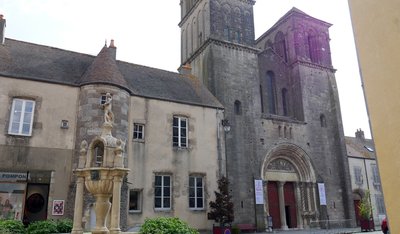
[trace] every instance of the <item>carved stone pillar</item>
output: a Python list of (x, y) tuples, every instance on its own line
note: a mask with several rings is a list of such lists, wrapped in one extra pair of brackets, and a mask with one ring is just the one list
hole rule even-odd
[(268, 217), (269, 215), (269, 211), (268, 196), (268, 181), (263, 181), (264, 198), (264, 212)]
[(82, 234), (83, 232), (82, 225), (83, 205), (83, 199), (84, 181), (84, 177), (80, 176), (77, 177), (76, 187), (75, 204), (74, 211), (73, 228), (71, 234)]
[(264, 210), (265, 226), (265, 230), (268, 231), (269, 231), (268, 223), (269, 211), (268, 188), (268, 181), (264, 180), (263, 182), (264, 202)]
[(121, 233), (120, 224), (120, 214), (119, 216), (120, 209), (121, 189), (122, 181), (122, 177), (119, 175), (115, 175), (113, 179), (113, 201), (111, 213), (111, 217), (110, 234), (117, 234)]
[(311, 195), (311, 185), (310, 183), (306, 183), (307, 200), (307, 211), (311, 213), (312, 211)]
[(316, 184), (315, 183), (311, 183), (312, 192), (314, 205), (314, 209), (316, 221), (320, 220), (319, 219), (319, 213), (317, 201), (316, 186)]
[(295, 188), (295, 192), (296, 206), (296, 212), (298, 223), (298, 227), (299, 229), (303, 229), (303, 224), (302, 215), (302, 202), (301, 195), (300, 186), (299, 182), (295, 182), (294, 184)]
[(279, 205), (280, 212), (281, 228), (283, 230), (288, 230), (288, 227), (286, 221), (285, 205), (284, 194), (284, 186), (285, 182), (279, 181), (278, 182), (278, 187)]

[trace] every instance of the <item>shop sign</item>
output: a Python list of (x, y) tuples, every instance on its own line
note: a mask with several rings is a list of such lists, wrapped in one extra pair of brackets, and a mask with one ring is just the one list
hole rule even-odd
[(23, 173), (5, 172), (0, 172), (0, 181), (14, 182), (19, 181), (26, 181), (27, 179), (27, 173)]

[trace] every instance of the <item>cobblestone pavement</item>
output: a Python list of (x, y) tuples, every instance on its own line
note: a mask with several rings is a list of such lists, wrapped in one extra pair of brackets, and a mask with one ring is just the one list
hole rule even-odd
[[(380, 230), (368, 232), (361, 232), (360, 228), (344, 228), (342, 229), (328, 229), (330, 230), (324, 229), (315, 229), (299, 230), (279, 231), (272, 232), (272, 233), (281, 234), (356, 234), (360, 233), (365, 234), (382, 234), (382, 232)], [(269, 232), (262, 232), (264, 234)]]
[[(324, 229), (313, 229), (293, 230), (287, 230), (285, 231), (277, 230), (270, 232), (262, 232), (252, 233), (255, 234), (382, 234), (381, 230), (375, 229), (378, 231), (365, 232), (361, 232), (360, 228), (356, 228), (352, 228), (334, 229), (328, 229), (330, 230)], [(200, 234), (212, 234), (212, 232), (203, 232)]]

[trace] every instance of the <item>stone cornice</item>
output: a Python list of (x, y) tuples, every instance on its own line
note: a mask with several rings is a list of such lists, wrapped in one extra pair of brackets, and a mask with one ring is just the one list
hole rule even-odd
[(296, 65), (301, 65), (306, 66), (311, 68), (315, 68), (321, 70), (327, 70), (333, 73), (337, 72), (335, 71), (337, 70), (332, 67), (330, 67), (319, 64), (317, 64), (310, 62), (302, 60), (297, 60), (291, 64), (289, 65), (292, 67)]
[(210, 37), (203, 43), (201, 47), (197, 49), (194, 53), (183, 62), (182, 65), (192, 62), (194, 59), (206, 49), (208, 45), (213, 44), (214, 44), (228, 48), (247, 52), (257, 54), (261, 51), (260, 50), (254, 47), (244, 45), (226, 41)]
[(289, 123), (305, 125), (307, 124), (306, 122), (291, 118), (292, 117), (276, 115), (264, 113), (262, 113), (261, 118), (264, 119), (270, 120), (274, 122), (285, 122)]

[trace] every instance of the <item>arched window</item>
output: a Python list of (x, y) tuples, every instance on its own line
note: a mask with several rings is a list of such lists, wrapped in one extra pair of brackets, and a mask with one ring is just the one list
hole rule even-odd
[(280, 126), (278, 126), (278, 134), (279, 138), (282, 137), (282, 127)]
[(326, 118), (324, 114), (321, 114), (320, 117), (320, 123), (321, 127), (327, 127), (326, 120)]
[(308, 45), (310, 58), (311, 62), (318, 63), (320, 62), (320, 53), (319, 49), (320, 45), (319, 44), (318, 37), (314, 31), (310, 30), (308, 36)]
[(287, 58), (287, 53), (286, 42), (284, 34), (280, 31), (276, 34), (275, 38), (274, 47), (274, 48), (277, 54), (281, 56), (286, 62), (288, 61)]
[(93, 148), (93, 160), (92, 162), (93, 166), (99, 167), (103, 165), (102, 164), (104, 159), (104, 144), (101, 142), (96, 142)]
[(267, 77), (267, 93), (268, 97), (269, 113), (272, 114), (276, 114), (276, 91), (275, 76), (273, 72), (272, 71), (268, 71), (266, 75)]
[(287, 138), (287, 128), (288, 127), (284, 126), (284, 138)]
[(288, 111), (287, 98), (287, 89), (285, 88), (283, 88), (281, 92), (282, 92), (282, 103), (283, 111), (283, 115), (286, 116), (288, 115)]
[(237, 100), (234, 102), (234, 111), (236, 115), (241, 115), (242, 112), (241, 107), (241, 102)]

